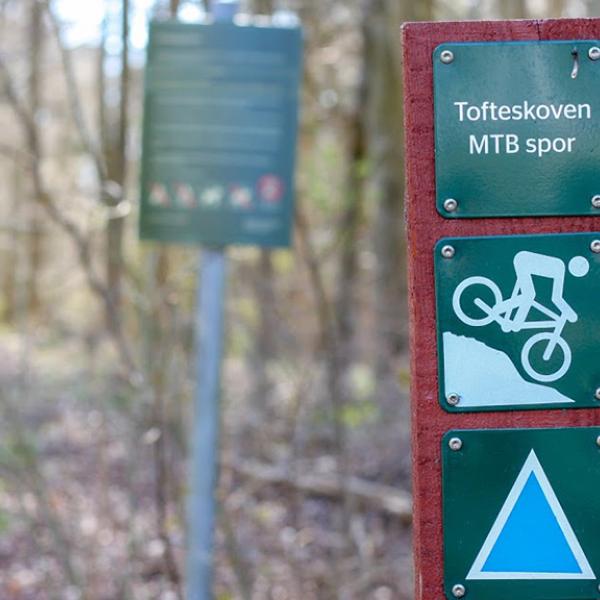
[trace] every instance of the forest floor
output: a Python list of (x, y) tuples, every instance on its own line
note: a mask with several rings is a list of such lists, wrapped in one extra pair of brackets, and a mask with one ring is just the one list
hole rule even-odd
[[(0, 335), (0, 596), (1, 600), (180, 600), (178, 578), (184, 560), (186, 469), (185, 423), (189, 422), (190, 404), (167, 401), (161, 427), (157, 426), (151, 400), (111, 374), (101, 353), (92, 354), (78, 342), (35, 333), (26, 345), (21, 337), (5, 330)], [(375, 401), (360, 373), (352, 375), (364, 393), (344, 407), (343, 453), (323, 405), (322, 383), (316, 364), (309, 384), (290, 394), (288, 379), (275, 373), (263, 406), (249, 405), (250, 378), (246, 362), (232, 357), (226, 364), (216, 569), (217, 598), (252, 600), (408, 600), (412, 597), (410, 531), (405, 505), (410, 476), (407, 384), (395, 385), (393, 392)], [(341, 492), (342, 472), (352, 476), (358, 493)]]

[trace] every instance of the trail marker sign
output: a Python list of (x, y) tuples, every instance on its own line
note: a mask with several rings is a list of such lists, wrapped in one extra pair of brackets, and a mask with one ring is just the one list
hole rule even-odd
[(600, 19), (439, 23), (409, 23), (403, 27), (408, 252), (411, 331), (411, 389), (416, 600), (592, 600), (600, 597), (600, 513), (597, 500), (600, 483), (600, 342), (600, 82)]
[(436, 192), (438, 210), (446, 218), (542, 215), (600, 215), (600, 210), (592, 201), (600, 192), (600, 145), (600, 94), (600, 42), (594, 40), (538, 41), (487, 43), (447, 43), (439, 45), (433, 54), (435, 94)]
[(144, 129), (140, 226), (141, 238), (166, 242), (197, 243), (210, 245), (247, 244), (268, 247), (289, 246), (293, 213), (295, 149), (297, 133), (299, 84), (301, 71), (302, 34), (300, 28), (237, 26), (232, 23), (190, 24), (169, 21), (152, 23), (150, 30), (145, 90)]
[[(600, 514), (597, 510), (595, 496), (600, 486), (600, 451), (597, 444), (600, 428), (572, 428), (568, 429), (452, 430), (442, 440), (443, 466), (445, 585), (450, 598), (456, 585), (462, 585), (475, 600), (504, 600), (508, 598), (539, 600), (589, 599), (597, 597), (600, 568)], [(456, 451), (456, 440), (460, 440), (462, 446)]]
[(600, 331), (600, 233), (527, 236), (507, 236), (456, 238), (445, 238), (437, 243), (435, 254), (439, 361), (440, 369), (440, 401), (445, 409), (451, 411), (600, 407), (596, 394), (600, 381), (600, 342), (594, 332)]

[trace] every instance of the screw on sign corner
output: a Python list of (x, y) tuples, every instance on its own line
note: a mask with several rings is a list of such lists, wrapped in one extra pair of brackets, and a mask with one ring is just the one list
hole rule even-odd
[(460, 584), (458, 584), (453, 586), (452, 591), (452, 595), (456, 598), (463, 598), (466, 594), (466, 587)]
[[(445, 211), (448, 212), (455, 212), (458, 208), (458, 201), (452, 198), (450, 198), (445, 200), (443, 206)], [(600, 196), (597, 196), (599, 205), (598, 207), (600, 208)]]
[[(441, 254), (443, 258), (450, 259), (454, 257), (456, 253), (456, 251), (454, 247), (450, 245), (444, 245), (441, 250)], [(599, 247), (598, 252), (600, 252), (600, 241), (598, 241)]]
[(452, 406), (457, 406), (460, 402), (460, 395), (456, 393), (451, 393), (446, 396), (446, 400), (449, 405)]
[[(440, 57), (441, 62), (445, 64), (449, 64), (453, 62), (454, 60), (454, 53), (449, 50), (445, 50), (441, 52)], [(590, 53), (590, 57), (591, 59), (591, 55)]]
[(600, 254), (600, 240), (595, 240), (590, 244), (590, 248), (593, 253)]
[(453, 451), (458, 451), (462, 449), (463, 445), (463, 443), (461, 439), (457, 437), (454, 437), (449, 440), (448, 444), (449, 448)]
[(589, 58), (594, 61), (600, 60), (600, 47), (598, 47), (594, 46), (589, 49), (588, 54)]
[(594, 195), (591, 200), (591, 205), (592, 203), (593, 208), (600, 209), (600, 195)]

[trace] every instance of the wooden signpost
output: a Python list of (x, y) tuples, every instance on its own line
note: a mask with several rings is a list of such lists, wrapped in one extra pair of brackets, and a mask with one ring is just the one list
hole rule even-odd
[(412, 23), (403, 27), (407, 162), (407, 206), (411, 318), (414, 527), (416, 599), (532, 600), (591, 599), (600, 596), (600, 520), (595, 516), (600, 484), (600, 83), (600, 19), (508, 22)]

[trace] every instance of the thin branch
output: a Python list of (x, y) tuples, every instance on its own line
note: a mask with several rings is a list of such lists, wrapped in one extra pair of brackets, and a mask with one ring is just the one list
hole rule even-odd
[(239, 461), (231, 457), (222, 458), (222, 468), (233, 470), (237, 475), (259, 482), (263, 485), (269, 485), (281, 487), (293, 490), (299, 490), (309, 495), (326, 498), (335, 501), (343, 501), (345, 494), (351, 495), (355, 501), (368, 509), (376, 510), (397, 518), (407, 526), (412, 522), (412, 500), (408, 494), (392, 487), (372, 482), (356, 477), (348, 477), (343, 490), (336, 476), (308, 474), (291, 477), (287, 469), (256, 461)]
[(94, 139), (86, 123), (82, 107), (81, 98), (76, 79), (71, 53), (64, 43), (60, 23), (47, 0), (43, 0), (43, 4), (49, 18), (60, 54), (64, 73), (70, 110), (83, 146), (93, 160), (100, 185), (103, 186), (107, 178), (107, 169), (99, 145)]
[(28, 164), (36, 199), (50, 218), (54, 222), (65, 232), (75, 245), (79, 262), (85, 274), (90, 288), (105, 306), (109, 321), (109, 330), (125, 367), (131, 377), (138, 372), (130, 348), (122, 330), (110, 292), (95, 271), (93, 263), (91, 246), (85, 233), (79, 227), (76, 222), (61, 211), (47, 189), (43, 180), (41, 168), (41, 159), (36, 141), (38, 133), (35, 121), (16, 91), (12, 77), (4, 60), (0, 56), (0, 74), (3, 80), (5, 94), (23, 129), (27, 140), (29, 160)]

